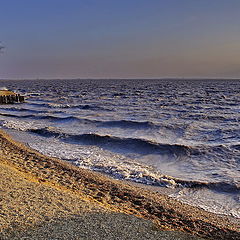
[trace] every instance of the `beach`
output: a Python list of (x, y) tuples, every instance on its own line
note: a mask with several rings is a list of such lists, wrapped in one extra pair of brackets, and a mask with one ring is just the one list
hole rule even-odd
[(144, 187), (152, 186), (158, 188), (157, 191), (168, 191), (167, 195), (190, 205), (202, 208), (210, 212), (240, 218), (239, 196), (240, 191), (239, 164), (240, 153), (239, 146), (239, 104), (238, 91), (240, 82), (228, 80), (224, 81), (216, 80), (209, 81), (191, 80), (120, 80), (77, 80), (64, 79), (60, 80), (42, 80), (0, 81), (1, 89), (11, 89), (25, 97), (25, 102), (18, 104), (1, 104), (0, 119), (0, 127), (18, 141), (23, 143), (44, 155), (60, 159), (79, 167), (102, 173), (119, 180), (125, 180), (144, 185)]
[(240, 240), (240, 93), (239, 48), (240, 1), (147, 1), (42, 1), (17, 2), (2, 2), (0, 49), (0, 240), (38, 239), (49, 240), (71, 239), (102, 240), (122, 239), (182, 240), (201, 239), (224, 240)]
[[(35, 235), (34, 239), (49, 239), (46, 235), (48, 231), (58, 239), (93, 239), (94, 233), (99, 236), (116, 231), (115, 225), (119, 229), (124, 229), (130, 224), (134, 225), (129, 233), (125, 230), (117, 232), (118, 238), (112, 237), (108, 239), (127, 239), (132, 234), (138, 239), (143, 239), (139, 235), (147, 234), (145, 239), (165, 239), (169, 238), (161, 238), (161, 234), (166, 234), (166, 230), (193, 234), (193, 239), (197, 239), (197, 236), (206, 239), (240, 239), (239, 219), (214, 214), (182, 203), (160, 194), (130, 184), (126, 182), (112, 179), (101, 174), (82, 169), (55, 158), (51, 158), (43, 155), (14, 140), (1, 130), (0, 136), (1, 176), (1, 235), (1, 239), (19, 239), (19, 235), (28, 239)], [(169, 237), (177, 233), (171, 231)], [(81, 232), (77, 231), (79, 225)]]

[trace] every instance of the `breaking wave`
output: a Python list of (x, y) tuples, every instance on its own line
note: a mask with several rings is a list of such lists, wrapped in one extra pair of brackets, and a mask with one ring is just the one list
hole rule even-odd
[(31, 146), (44, 154), (45, 154), (65, 160), (69, 161), (78, 166), (92, 170), (102, 172), (110, 175), (118, 179), (130, 180), (139, 183), (155, 186), (161, 186), (173, 188), (187, 188), (195, 190), (204, 189), (208, 189), (213, 191), (229, 193), (238, 193), (240, 189), (240, 185), (233, 182), (212, 182), (187, 180), (166, 175), (148, 165), (126, 158), (120, 159), (116, 156), (119, 156), (95, 147), (97, 146), (91, 146), (87, 148), (80, 147), (68, 148), (69, 147), (68, 143), (62, 142), (54, 138), (50, 145), (44, 141), (45, 147), (41, 144), (38, 148), (37, 142)]
[[(160, 127), (160, 126), (152, 122), (148, 121), (141, 121), (143, 122), (137, 121), (126, 120), (104, 121), (95, 120), (91, 119), (81, 118), (74, 116), (61, 116), (63, 117), (51, 115), (48, 111), (41, 110), (23, 109), (11, 108), (9, 109), (5, 109), (3, 110), (15, 111), (24, 112), (28, 112), (37, 113), (35, 114), (24, 114), (19, 115), (11, 113), (0, 113), (0, 116), (10, 117), (20, 119), (28, 119), (26, 118), (33, 119), (43, 119), (55, 121), (78, 121), (79, 123), (83, 123), (96, 124), (96, 126), (101, 127), (111, 127), (123, 128), (128, 129), (126, 128), (135, 129), (155, 129)], [(45, 115), (41, 115), (41, 113), (45, 113)]]
[(140, 152), (143, 154), (156, 152), (164, 154), (172, 154), (179, 155), (184, 154), (184, 155), (188, 154), (194, 150), (188, 146), (173, 144), (175, 145), (165, 144), (161, 144), (143, 139), (131, 138), (121, 138), (113, 136), (105, 135), (104, 136), (96, 134), (82, 134), (76, 135), (63, 133), (58, 131), (53, 128), (42, 128), (40, 129), (28, 129), (28, 131), (34, 133), (47, 137), (56, 137), (61, 139), (64, 141), (77, 141), (85, 145), (93, 145), (103, 147), (108, 147), (123, 148), (126, 150), (131, 150), (134, 152)]
[(104, 126), (109, 127), (115, 127), (132, 128), (154, 128), (158, 126), (153, 123), (148, 121), (139, 122), (137, 121), (124, 120), (121, 120), (117, 121), (110, 121), (102, 122), (100, 125), (104, 127)]
[(84, 104), (67, 104), (49, 103), (41, 103), (33, 102), (28, 105), (30, 106), (39, 107), (43, 107), (51, 109), (51, 108), (56, 109), (56, 108), (65, 109), (69, 109), (67, 108), (74, 109), (90, 110), (95, 111), (114, 111), (114, 109), (113, 108), (109, 108), (96, 105)]

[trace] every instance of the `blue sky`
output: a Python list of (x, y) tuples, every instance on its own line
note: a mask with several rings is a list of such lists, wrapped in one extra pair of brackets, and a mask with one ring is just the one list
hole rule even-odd
[(173, 77), (240, 77), (240, 0), (234, 0), (110, 0), (0, 0), (0, 40), (6, 48), (0, 56), (0, 78), (121, 78), (150, 78)]

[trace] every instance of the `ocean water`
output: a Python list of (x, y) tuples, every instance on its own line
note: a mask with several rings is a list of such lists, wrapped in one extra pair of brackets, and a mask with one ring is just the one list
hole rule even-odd
[(22, 104), (6, 105), (0, 105), (0, 126), (11, 134), (17, 139), (44, 154), (60, 158), (78, 166), (105, 173), (117, 179), (123, 179), (161, 188), (168, 188), (172, 189), (170, 196), (186, 203), (200, 207), (212, 212), (229, 215), (240, 218), (240, 80), (156, 80), (88, 80), (50, 80), (0, 81), (0, 86), (17, 92), (26, 96), (26, 102)]

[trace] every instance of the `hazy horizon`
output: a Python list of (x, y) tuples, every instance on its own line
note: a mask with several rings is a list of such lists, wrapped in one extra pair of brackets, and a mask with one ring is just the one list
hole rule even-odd
[(184, 78), (144, 78), (138, 77), (140, 78), (135, 77), (137, 78), (8, 78), (2, 79), (0, 77), (0, 81), (64, 81), (62, 80), (71, 81), (75, 81), (80, 80), (78, 81), (93, 80), (99, 81), (104, 80), (110, 80), (115, 81), (121, 80), (125, 81), (129, 80), (144, 81), (148, 80), (151, 81), (157, 80), (155, 81), (166, 81), (175, 81), (173, 80), (185, 81), (225, 81), (223, 80), (230, 81), (240, 81), (240, 78), (225, 78), (227, 77), (221, 78), (216, 77), (212, 78), (203, 77), (201, 78), (192, 77)]
[(161, 0), (157, 1), (137, 0), (128, 1), (92, 0), (85, 1), (69, 0), (34, 1), (28, 0), (21, 1), (13, 0), (8, 1), (4, 0), (1, 3), (0, 26), (0, 42), (6, 47), (0, 55), (0, 79), (87, 79), (187, 79), (191, 78), (198, 79), (240, 79), (240, 1), (234, 0), (204, 0), (200, 1), (192, 0)]

